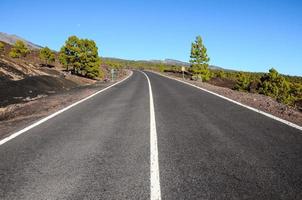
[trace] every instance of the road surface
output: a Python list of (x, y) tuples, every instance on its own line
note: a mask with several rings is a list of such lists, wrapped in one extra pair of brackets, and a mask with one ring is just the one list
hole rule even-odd
[[(133, 75), (123, 82), (91, 98), (35, 127), (0, 146), (0, 199), (73, 199), (189, 199), (302, 199), (302, 131), (294, 128), (205, 92), (176, 81), (146, 71), (152, 87), (152, 103), (150, 98), (148, 81), (145, 75), (138, 71), (134, 71)], [(150, 123), (152, 116), (152, 112), (156, 123)], [(158, 189), (159, 195), (150, 194)], [(156, 182), (156, 173), (160, 178)], [(150, 139), (150, 134), (156, 138)]]

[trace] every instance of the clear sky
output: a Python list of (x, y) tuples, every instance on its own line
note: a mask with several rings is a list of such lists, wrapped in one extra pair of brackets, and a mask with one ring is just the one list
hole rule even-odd
[(185, 61), (189, 61), (190, 45), (197, 35), (201, 35), (207, 48), (211, 59), (210, 64), (232, 69), (251, 71), (266, 71), (273, 66), (282, 73), (302, 76), (302, 0), (296, 0), (196, 0), (160, 0), (128, 0), (70, 1), (56, 0), (46, 1), (38, 0), (34, 1), (26, 0), (15, 1), (11, 0), (0, 0), (0, 31), (18, 35), (42, 46), (46, 45), (58, 51), (68, 36), (73, 35), (96, 40), (101, 56), (129, 59), (161, 59), (170, 58)]

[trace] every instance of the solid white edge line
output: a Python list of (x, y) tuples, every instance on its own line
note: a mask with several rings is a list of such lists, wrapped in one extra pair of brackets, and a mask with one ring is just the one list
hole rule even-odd
[(73, 107), (91, 98), (100, 93), (105, 91), (114, 86), (124, 81), (130, 77), (131, 77), (133, 73), (134, 72), (130, 71), (130, 74), (125, 78), (103, 89), (94, 93), (93, 94), (78, 101), (48, 116), (28, 126), (27, 127), (20, 130), (1, 140), (0, 142), (0, 146), (5, 143), (20, 135), (33, 128), (43, 123), (56, 116)]
[(298, 125), (288, 121), (280, 118), (273, 115), (260, 110), (243, 104), (241, 103), (226, 97), (216, 93), (203, 88), (181, 80), (161, 74), (157, 72), (149, 71), (149, 72), (160, 75), (161, 76), (186, 84), (191, 86), (209, 93), (224, 99), (233, 103), (241, 106), (251, 110), (258, 113), (266, 116), (280, 122), (297, 129), (300, 130), (302, 130), (302, 127)]
[(149, 87), (150, 117), (150, 199), (153, 200), (161, 200), (160, 177), (159, 174), (158, 151), (157, 137), (156, 124), (154, 106), (153, 96), (151, 84), (149, 77), (144, 72), (140, 71), (140, 72), (144, 74), (148, 82)]

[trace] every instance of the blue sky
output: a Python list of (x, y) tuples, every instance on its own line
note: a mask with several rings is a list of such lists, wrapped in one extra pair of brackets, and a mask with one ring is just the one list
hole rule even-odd
[(185, 0), (181, 1), (155, 0), (145, 1), (141, 0), (121, 1), (114, 0), (100, 1), (65, 1), (61, 0), (43, 1), (29, 1), (0, 0), (0, 31), (18, 35), (43, 46), (47, 45), (53, 49), (57, 50), (61, 47), (68, 36), (73, 35), (96, 40), (101, 56), (129, 59), (161, 59), (170, 58), (185, 61), (189, 61), (190, 45), (197, 35), (201, 35), (208, 50), (211, 64), (232, 69), (248, 71), (266, 71), (273, 66), (283, 74), (302, 75), (302, 1), (296, 0), (224, 0)]

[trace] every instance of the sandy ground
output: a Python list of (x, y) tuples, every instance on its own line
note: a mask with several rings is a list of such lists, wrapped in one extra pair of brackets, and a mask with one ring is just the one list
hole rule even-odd
[[(108, 86), (114, 83), (114, 82), (97, 82), (97, 83), (76, 88), (74, 88), (68, 91), (64, 91), (54, 94), (41, 96), (38, 98), (29, 100), (29, 101), (24, 103), (12, 104), (8, 106), (0, 108), (0, 138), (6, 137), (14, 132), (23, 128), (34, 122), (59, 110), (73, 103), (94, 93), (99, 90)], [(122, 79), (129, 75), (130, 71), (123, 71), (115, 82), (117, 81)]]
[[(272, 98), (261, 94), (252, 93), (237, 91), (227, 88), (213, 85), (204, 82), (194, 81), (187, 79), (184, 80), (187, 82), (214, 92), (226, 97), (241, 103), (260, 110), (278, 117), (296, 124), (302, 126), (302, 112), (296, 109), (278, 102)], [(178, 79), (183, 80), (183, 79), (179, 77), (172, 73), (161, 73)]]

